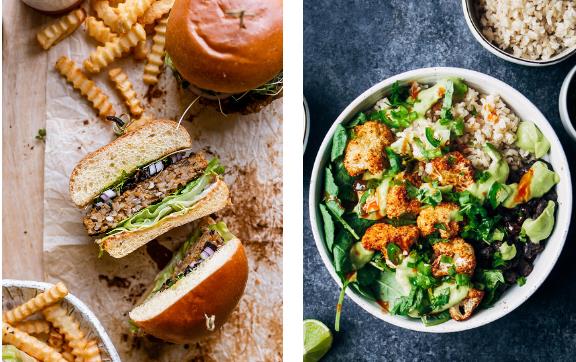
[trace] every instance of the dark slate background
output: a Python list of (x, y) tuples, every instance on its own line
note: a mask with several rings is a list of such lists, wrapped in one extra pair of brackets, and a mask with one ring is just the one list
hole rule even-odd
[[(342, 110), (356, 97), (372, 85), (386, 78), (411, 69), (434, 66), (451, 66), (472, 69), (488, 74), (507, 83), (528, 97), (544, 114), (557, 132), (569, 160), (572, 174), (576, 174), (575, 159), (576, 144), (563, 129), (558, 113), (558, 97), (562, 81), (576, 62), (576, 57), (558, 65), (542, 68), (525, 67), (501, 60), (484, 49), (475, 39), (467, 28), (459, 0), (411, 1), (404, 0), (378, 1), (304, 0), (304, 92), (311, 112), (311, 131), (304, 160), (304, 318), (319, 319), (332, 328), (339, 289), (325, 268), (314, 244), (308, 213), (308, 192), (313, 161), (326, 132)], [(538, 291), (525, 303), (509, 315), (484, 327), (454, 334), (434, 334), (413, 332), (390, 325), (368, 314), (346, 297), (343, 308), (340, 334), (335, 336), (334, 346), (324, 360), (357, 361), (391, 360), (398, 361), (435, 360), (517, 360), (576, 361), (576, 274), (574, 258), (576, 251), (575, 228), (573, 225), (562, 254), (552, 273)], [(571, 183), (576, 184), (574, 175)]]

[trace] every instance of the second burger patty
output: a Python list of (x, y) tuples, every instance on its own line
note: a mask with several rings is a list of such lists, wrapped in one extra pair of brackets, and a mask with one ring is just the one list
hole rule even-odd
[(95, 235), (104, 233), (116, 227), (119, 223), (145, 208), (163, 199), (183, 187), (191, 181), (200, 176), (207, 167), (208, 163), (201, 154), (197, 154), (181, 160), (167, 167), (162, 171), (156, 175), (140, 182), (134, 187), (125, 191), (107, 203), (101, 206), (92, 206), (84, 218), (84, 225), (87, 230), (89, 235)]

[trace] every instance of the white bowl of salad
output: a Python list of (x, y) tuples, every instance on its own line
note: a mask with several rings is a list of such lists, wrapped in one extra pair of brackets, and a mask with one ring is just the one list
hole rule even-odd
[(336, 310), (335, 330), (339, 328), (344, 293), (369, 313), (396, 326), (424, 332), (454, 332), (475, 328), (493, 321), (509, 313), (529, 298), (545, 280), (557, 261), (567, 236), (572, 206), (572, 186), (566, 156), (554, 131), (544, 116), (528, 99), (507, 84), (485, 74), (460, 68), (426, 68), (406, 72), (382, 81), (359, 96), (341, 113), (325, 137), (315, 161), (309, 194), (311, 223), (316, 244), (324, 263), (342, 291)]

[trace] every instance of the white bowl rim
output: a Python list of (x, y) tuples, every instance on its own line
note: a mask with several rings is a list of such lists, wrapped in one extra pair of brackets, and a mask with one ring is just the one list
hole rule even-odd
[(567, 49), (562, 53), (556, 55), (550, 59), (544, 60), (534, 60), (517, 57), (504, 51), (489, 41), (482, 35), (480, 31), (472, 21), (471, 19), (472, 13), (467, 0), (462, 0), (462, 6), (464, 15), (468, 28), (474, 37), (486, 50), (500, 58), (513, 63), (527, 66), (538, 67), (542, 67), (556, 64), (565, 60), (576, 54), (576, 46)]
[(567, 75), (562, 85), (559, 96), (559, 111), (561, 120), (567, 132), (572, 138), (574, 140), (576, 140), (576, 130), (572, 122), (576, 122), (576, 120), (571, 120), (569, 114), (567, 105), (568, 89), (571, 82), (576, 75), (576, 64)]
[[(113, 362), (122, 362), (110, 338), (102, 325), (98, 319), (85, 303), (75, 296), (69, 293), (64, 299), (71, 303), (81, 314), (88, 317), (88, 322), (93, 325), (101, 340), (109, 354)], [(12, 287), (21, 288), (38, 289), (44, 291), (54, 286), (54, 284), (43, 282), (27, 280), (6, 279), (2, 279), (2, 287)]]
[[(505, 94), (499, 94), (503, 98), (513, 98), (517, 99), (514, 103), (529, 107), (530, 111), (533, 116), (531, 120), (537, 125), (553, 146), (558, 148), (558, 163), (562, 167), (555, 167), (555, 171), (560, 175), (561, 181), (556, 187), (567, 191), (562, 200), (558, 199), (564, 206), (556, 210), (557, 215), (553, 232), (548, 240), (544, 251), (549, 250), (553, 244), (551, 262), (543, 265), (544, 270), (540, 275), (530, 274), (528, 283), (522, 287), (524, 292), (521, 296), (507, 303), (506, 295), (502, 296), (495, 305), (478, 313), (485, 313), (482, 319), (478, 314), (466, 321), (459, 322), (451, 321), (435, 326), (426, 326), (419, 320), (405, 318), (384, 313), (381, 309), (354, 292), (351, 288), (346, 289), (346, 294), (358, 305), (367, 312), (384, 321), (402, 328), (421, 332), (442, 333), (456, 332), (476, 328), (494, 321), (508, 314), (525, 302), (540, 287), (552, 270), (560, 255), (567, 237), (570, 222), (572, 206), (572, 190), (570, 172), (565, 154), (561, 144), (555, 132), (545, 117), (533, 103), (511, 86), (491, 76), (475, 71), (462, 68), (448, 67), (430, 67), (411, 70), (388, 78), (376, 84), (357, 97), (342, 111), (326, 134), (315, 158), (309, 190), (309, 215), (313, 234), (316, 246), (323, 262), (332, 277), (341, 289), (342, 284), (335, 270), (324, 242), (320, 230), (317, 205), (320, 201), (315, 194), (315, 189), (318, 182), (323, 182), (317, 178), (323, 166), (322, 157), (327, 150), (337, 125), (345, 121), (352, 111), (367, 98), (378, 91), (390, 86), (396, 81), (403, 81), (409, 78), (425, 77), (432, 75), (442, 77), (454, 76), (460, 77), (466, 81), (471, 78), (477, 78), (491, 83), (506, 90)], [(529, 282), (533, 287), (527, 289)], [(535, 263), (539, 260), (540, 254)], [(507, 100), (507, 105), (511, 107)]]

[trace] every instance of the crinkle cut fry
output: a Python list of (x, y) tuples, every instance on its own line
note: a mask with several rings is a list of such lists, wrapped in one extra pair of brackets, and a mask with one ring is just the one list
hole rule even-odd
[(108, 0), (92, 0), (91, 3), (93, 8), (96, 12), (98, 17), (109, 27), (113, 26), (117, 23), (118, 19), (118, 15), (115, 10), (110, 4)]
[(165, 15), (155, 27), (155, 34), (153, 37), (153, 44), (150, 52), (149, 52), (144, 70), (143, 80), (145, 84), (152, 85), (158, 83), (158, 75), (160, 74), (163, 63), (163, 59), (165, 51), (166, 27), (168, 19), (168, 15)]
[(11, 344), (33, 357), (39, 359), (40, 361), (59, 362), (66, 362), (66, 359), (58, 352), (48, 345), (28, 334), (3, 322), (2, 342), (5, 344)]
[(75, 318), (68, 314), (67, 310), (59, 304), (56, 304), (46, 308), (42, 312), (46, 320), (50, 322), (55, 327), (63, 334), (70, 347), (72, 347), (72, 354), (77, 358), (83, 358), (86, 347), (88, 343), (83, 332), (82, 331), (78, 322)]
[(91, 80), (84, 74), (80, 68), (76, 66), (74, 62), (66, 56), (61, 56), (56, 63), (56, 68), (73, 86), (76, 89), (93, 104), (93, 106), (98, 112), (100, 116), (106, 116), (115, 114), (112, 104), (108, 100), (108, 96)]
[(10, 310), (3, 313), (3, 321), (7, 323), (12, 324), (23, 320), (46, 307), (58, 302), (68, 294), (68, 291), (64, 283), (60, 282), (44, 292), (40, 293), (25, 303)]
[(143, 109), (141, 105), (137, 95), (133, 88), (132, 84), (128, 78), (128, 76), (123, 72), (121, 68), (115, 68), (109, 71), (109, 75), (110, 79), (114, 82), (116, 88), (121, 94), (125, 102), (128, 107), (130, 112), (133, 116), (138, 117), (143, 113)]
[(117, 36), (105, 23), (91, 16), (86, 19), (86, 24), (87, 34), (93, 38), (97, 41), (103, 44), (115, 40)]
[(148, 46), (146, 40), (138, 42), (138, 43), (133, 49), (133, 54), (135, 59), (138, 60), (145, 60), (147, 57), (149, 51)]
[(46, 50), (59, 42), (74, 32), (86, 18), (86, 12), (82, 9), (77, 9), (61, 17), (41, 30), (37, 34), (37, 39), (42, 48)]
[(113, 41), (105, 43), (103, 46), (98, 46), (95, 50), (90, 53), (89, 58), (84, 61), (84, 68), (91, 73), (97, 73), (107, 66), (115, 60), (121, 57), (138, 44), (138, 42), (146, 39), (146, 33), (141, 24), (136, 24), (129, 32), (123, 34)]
[(166, 14), (169, 13), (174, 4), (175, 0), (156, 0), (146, 11), (138, 20), (142, 24), (147, 25), (155, 23), (155, 22)]
[(24, 321), (16, 323), (13, 326), (24, 332), (28, 334), (34, 335), (43, 334), (48, 334), (50, 331), (50, 324), (43, 320), (27, 320), (29, 321)]
[(85, 350), (84, 357), (84, 362), (100, 362), (102, 361), (99, 348), (98, 347), (96, 340), (90, 340), (87, 345)]
[(124, 2), (117, 5), (119, 6), (115, 9), (118, 16), (117, 20), (112, 27), (113, 30), (118, 33), (124, 33), (130, 30), (137, 21), (138, 17), (142, 16), (145, 12), (152, 4), (153, 0), (127, 0)]

